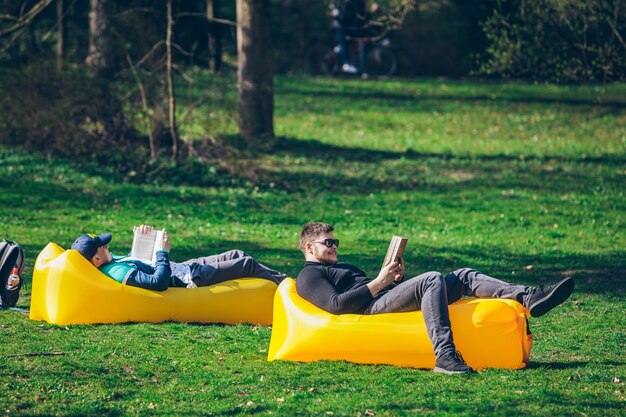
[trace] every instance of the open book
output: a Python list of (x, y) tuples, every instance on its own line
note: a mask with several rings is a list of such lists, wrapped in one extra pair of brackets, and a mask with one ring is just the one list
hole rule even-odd
[(383, 267), (397, 259), (402, 257), (405, 248), (409, 238), (397, 236), (394, 235), (392, 238), (382, 265)]
[(162, 245), (163, 241), (163, 230), (154, 230), (148, 234), (141, 233), (138, 227), (133, 227), (134, 236), (130, 256), (152, 264), (156, 263), (156, 251), (163, 249)]

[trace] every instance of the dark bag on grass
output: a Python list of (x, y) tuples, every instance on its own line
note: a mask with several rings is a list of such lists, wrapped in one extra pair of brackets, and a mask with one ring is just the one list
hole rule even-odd
[[(23, 284), (23, 280), (20, 275), (24, 265), (24, 253), (22, 248), (17, 243), (5, 240), (0, 240), (0, 308), (5, 308), (14, 307), (17, 303), (19, 296), (19, 292)], [(20, 279), (17, 288), (10, 290), (6, 289), (8, 279), (14, 268), (17, 268)]]

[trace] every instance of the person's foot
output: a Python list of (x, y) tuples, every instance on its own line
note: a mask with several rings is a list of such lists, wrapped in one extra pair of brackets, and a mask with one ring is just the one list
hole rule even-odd
[(278, 273), (280, 274), (275, 275), (276, 280), (280, 283), (281, 282), (288, 277), (287, 276), (287, 275), (282, 273)]
[(356, 74), (358, 73), (358, 69), (354, 66), (350, 64), (343, 64), (342, 69), (343, 72), (351, 74)]
[(528, 301), (526, 306), (529, 310), (532, 317), (539, 317), (545, 314), (555, 307), (567, 300), (574, 290), (574, 281), (572, 277), (568, 277), (555, 284), (544, 287), (543, 285), (533, 288), (528, 296)]
[(461, 355), (459, 351), (451, 351), (441, 355), (437, 357), (435, 365), (434, 372), (448, 374), (454, 374), (471, 373), (475, 372), (471, 367), (466, 364)]

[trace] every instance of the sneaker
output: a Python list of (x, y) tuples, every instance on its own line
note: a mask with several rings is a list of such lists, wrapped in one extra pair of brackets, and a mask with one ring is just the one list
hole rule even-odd
[(448, 374), (454, 374), (471, 373), (475, 372), (472, 368), (467, 365), (461, 355), (459, 351), (450, 351), (439, 356), (436, 360), (434, 372)]
[(545, 314), (552, 309), (567, 300), (574, 290), (574, 281), (572, 277), (568, 277), (555, 284), (545, 287), (541, 285), (532, 289), (527, 299), (528, 299), (526, 307), (528, 308), (532, 317), (539, 317)]
[(342, 69), (343, 72), (351, 74), (356, 74), (358, 73), (358, 69), (354, 66), (350, 64), (343, 64)]

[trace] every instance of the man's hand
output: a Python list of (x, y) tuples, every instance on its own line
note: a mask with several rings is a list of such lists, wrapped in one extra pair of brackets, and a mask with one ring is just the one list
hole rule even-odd
[(162, 246), (163, 250), (164, 250), (169, 253), (171, 249), (171, 244), (166, 230), (164, 228), (163, 230), (163, 237)]
[(145, 225), (141, 224), (137, 229), (143, 234), (148, 234), (155, 230), (154, 229), (152, 226), (148, 225)]
[[(164, 228), (163, 231), (163, 237), (161, 247), (164, 250), (169, 253), (171, 249), (171, 244), (167, 232)], [(154, 231), (154, 227), (153, 227), (149, 225), (141, 225), (136, 229), (138, 230), (143, 234), (148, 234)]]
[(375, 296), (383, 289), (387, 287), (393, 283), (393, 282), (401, 279), (404, 273), (404, 266), (402, 260), (394, 261), (390, 263), (383, 267), (377, 277), (368, 283), (367, 285), (372, 295)]
[(400, 281), (404, 277), (405, 271), (405, 266), (403, 261), (402, 258), (398, 258), (399, 268), (398, 266), (398, 271), (399, 277), (395, 278), (394, 281)]

